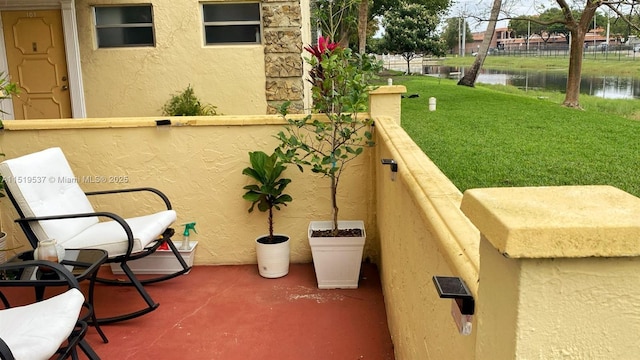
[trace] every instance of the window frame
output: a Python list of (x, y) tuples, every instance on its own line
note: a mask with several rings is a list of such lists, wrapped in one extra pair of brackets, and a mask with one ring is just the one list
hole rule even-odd
[[(262, 45), (264, 41), (263, 28), (263, 18), (261, 2), (259, 1), (242, 1), (228, 2), (204, 2), (200, 3), (203, 38), (203, 42), (204, 46), (220, 46), (231, 45), (235, 46), (240, 45)], [(208, 6), (232, 5), (233, 4), (253, 4), (258, 6), (258, 19), (254, 20), (242, 20), (220, 21), (205, 21), (205, 7)], [(259, 29), (259, 37), (256, 41), (226, 42), (207, 42), (207, 27), (226, 26), (233, 26), (235, 25), (257, 25)]]
[[(95, 33), (96, 49), (102, 49), (132, 48), (135, 47), (156, 47), (155, 21), (154, 16), (153, 5), (149, 3), (133, 3), (129, 4), (118, 4), (92, 5), (93, 18)], [(152, 43), (136, 44), (123, 44), (112, 46), (100, 46), (98, 31), (100, 29), (127, 29), (129, 28), (151, 28)], [(101, 25), (98, 24), (98, 18), (97, 9), (102, 8), (126, 8), (128, 7), (148, 7), (150, 10), (151, 18), (149, 23), (125, 23)]]

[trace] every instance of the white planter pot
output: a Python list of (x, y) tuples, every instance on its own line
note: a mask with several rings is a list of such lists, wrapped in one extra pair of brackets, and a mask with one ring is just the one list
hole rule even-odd
[(256, 240), (256, 248), (258, 268), (261, 276), (267, 278), (278, 278), (287, 275), (289, 270), (290, 256), (290, 243), (288, 235), (274, 234), (274, 237), (281, 237), (286, 238), (286, 241), (273, 244), (263, 243), (259, 240), (263, 238), (268, 238), (268, 235), (259, 236)]
[(308, 233), (318, 285), (318, 289), (354, 289), (358, 287), (358, 283), (362, 259), (363, 249), (366, 237), (363, 221), (339, 221), (337, 226), (341, 229), (347, 229), (358, 228), (362, 230), (362, 237), (312, 237), (313, 230), (327, 230), (332, 228), (332, 221), (312, 221), (309, 226)]
[[(128, 265), (135, 274), (171, 274), (183, 269), (182, 267), (177, 259), (171, 250), (156, 250), (155, 252), (143, 258), (128, 262)], [(181, 242), (174, 241), (174, 245), (178, 248), (180, 254), (187, 264), (188, 266), (192, 266), (194, 261), (196, 247), (199, 241), (189, 241), (190, 247), (188, 250), (180, 250)], [(124, 274), (119, 264), (110, 263), (111, 270), (115, 274)]]

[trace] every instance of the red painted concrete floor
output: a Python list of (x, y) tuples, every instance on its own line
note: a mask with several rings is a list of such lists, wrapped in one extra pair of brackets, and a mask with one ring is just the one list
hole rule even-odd
[[(264, 279), (259, 276), (255, 265), (230, 266), (196, 266), (189, 274), (167, 281), (147, 286), (149, 293), (160, 305), (158, 309), (137, 319), (101, 326), (110, 342), (103, 344), (94, 328), (89, 328), (87, 340), (102, 359), (206, 359), (315, 360), (394, 360), (393, 347), (388, 329), (378, 271), (374, 264), (363, 264), (359, 288), (352, 290), (318, 290), (312, 264), (291, 264), (289, 275), (278, 279)], [(143, 304), (133, 288), (97, 285), (95, 309), (98, 317), (112, 315), (119, 309), (134, 308)], [(110, 271), (108, 267), (100, 271)]]

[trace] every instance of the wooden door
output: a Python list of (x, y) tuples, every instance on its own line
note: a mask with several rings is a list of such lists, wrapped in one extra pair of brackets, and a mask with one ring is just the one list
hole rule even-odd
[(13, 97), (14, 119), (46, 119), (71, 118), (71, 108), (61, 15), (60, 10), (29, 10), (25, 11), (2, 11), (3, 28), (9, 73), (12, 81), (18, 83), (20, 94)]

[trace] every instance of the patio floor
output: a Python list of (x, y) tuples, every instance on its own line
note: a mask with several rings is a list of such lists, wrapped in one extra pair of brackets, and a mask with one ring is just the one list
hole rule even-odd
[[(87, 339), (102, 359), (222, 359), (226, 360), (247, 359), (282, 360), (293, 359), (354, 360), (358, 359), (379, 360), (394, 360), (393, 347), (388, 329), (378, 271), (375, 265), (363, 263), (359, 288), (354, 290), (317, 290), (313, 264), (291, 264), (289, 275), (278, 279), (264, 279), (259, 276), (255, 265), (228, 266), (197, 266), (187, 275), (161, 283), (147, 286), (149, 293), (160, 305), (157, 310), (140, 318), (102, 327), (109, 340), (109, 344), (103, 344), (94, 328), (88, 330)], [(142, 304), (135, 296), (133, 288), (97, 285), (95, 310), (99, 317), (108, 316), (119, 309), (132, 308)], [(111, 272), (108, 267), (100, 270)]]

